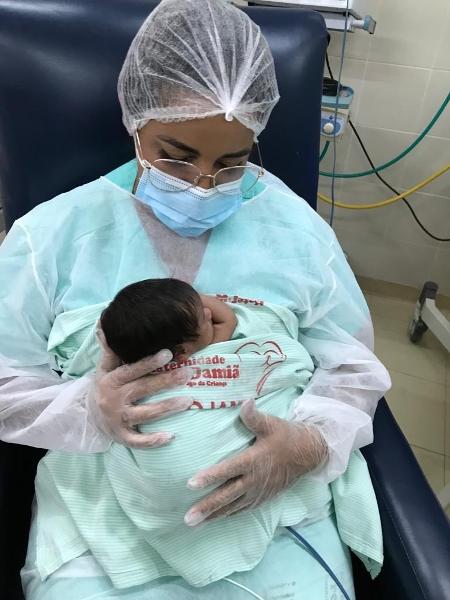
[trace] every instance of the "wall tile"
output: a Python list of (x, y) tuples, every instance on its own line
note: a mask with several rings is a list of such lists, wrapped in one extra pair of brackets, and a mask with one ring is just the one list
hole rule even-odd
[[(336, 139), (336, 172), (344, 172), (350, 146), (351, 144), (351, 134), (349, 129), (346, 129), (343, 134)], [(330, 146), (326, 155), (320, 164), (320, 171), (332, 172), (333, 164), (333, 143), (331, 139)], [(326, 140), (322, 137), (321, 142), (322, 149)]]
[(349, 233), (340, 231), (337, 234), (341, 245), (348, 258), (349, 264), (356, 275), (361, 275), (377, 279), (383, 279), (380, 273), (378, 266), (382, 257), (382, 245), (378, 242), (367, 243), (363, 244), (360, 240), (353, 240)]
[(445, 69), (450, 70), (450, 37), (449, 33), (450, 29), (450, 5), (447, 1), (447, 15), (443, 15), (442, 22), (442, 26), (440, 38), (433, 66), (437, 69)]
[[(343, 67), (341, 79), (341, 84), (351, 86), (355, 93), (351, 107), (351, 113), (356, 116), (358, 112), (359, 104), (361, 101), (361, 96), (365, 75), (366, 61), (346, 58)], [(330, 57), (330, 62), (335, 79), (338, 79), (339, 71), (339, 59), (335, 57)]]
[[(318, 188), (320, 192), (328, 196), (331, 196), (331, 184), (332, 180), (331, 178), (327, 178), (320, 176), (319, 179), (319, 184)], [(336, 197), (339, 193), (339, 197), (340, 199), (341, 189), (343, 184), (343, 180), (335, 179), (335, 191)]]
[[(347, 35), (345, 50), (345, 55), (346, 59), (352, 59), (364, 60), (368, 57), (370, 42), (370, 35), (366, 32), (361, 30), (357, 30), (352, 33), (350, 31)], [(340, 58), (342, 50), (343, 36), (343, 32), (332, 31), (330, 42), (328, 49), (329, 56)]]
[[(381, 210), (360, 210), (354, 211), (337, 207), (335, 219), (335, 230), (339, 240), (345, 245), (347, 242), (364, 244), (378, 244), (382, 245), (389, 219), (389, 208)], [(356, 204), (377, 202), (384, 194), (383, 187), (360, 180), (346, 180), (342, 185), (338, 199), (345, 203), (352, 204)]]
[(418, 132), (420, 112), (422, 108), (424, 91), (427, 87), (430, 76), (430, 70), (369, 62), (365, 74), (365, 79), (359, 104), (359, 109), (355, 116), (355, 122), (367, 127), (389, 129), (407, 132)]
[[(438, 237), (445, 237), (450, 238), (450, 199), (442, 197), (419, 193), (416, 193), (407, 198), (417, 216), (424, 226), (433, 234)], [(404, 203), (400, 201), (393, 205), (389, 222), (386, 234), (386, 244), (389, 245), (393, 241), (420, 244), (436, 247), (440, 245), (439, 242), (432, 239), (417, 225), (409, 210)], [(450, 277), (450, 265), (449, 267), (449, 279)], [(449, 215), (445, 218), (446, 213)]]
[[(362, 210), (356, 211), (335, 207), (334, 228), (339, 239), (344, 242), (355, 242), (359, 239), (363, 244), (371, 240), (377, 244), (381, 242), (384, 236), (389, 218), (389, 207), (386, 211), (378, 210)], [(384, 192), (381, 186), (361, 180), (348, 180), (336, 179), (335, 184), (335, 195), (336, 201), (350, 204), (367, 203), (375, 202), (382, 198)], [(331, 178), (319, 177), (319, 191), (331, 198)], [(330, 206), (319, 199), (318, 204), (318, 211), (328, 222), (330, 214)]]
[[(419, 121), (419, 129), (422, 131), (429, 123), (446, 97), (450, 90), (450, 71), (436, 70), (432, 72), (429, 86), (424, 97), (424, 102)], [(443, 113), (430, 131), (430, 135), (436, 137), (442, 137), (450, 139), (450, 108), (449, 105)], [(450, 57), (450, 46), (448, 50)], [(450, 32), (447, 37), (450, 39)]]
[[(328, 223), (330, 218), (331, 206), (327, 204), (318, 198), (317, 203), (317, 208), (318, 212), (326, 221)], [(323, 194), (330, 198), (331, 198), (331, 179), (324, 178), (320, 177), (319, 182), (318, 191)], [(341, 192), (342, 182), (338, 180), (335, 180), (335, 198), (339, 200), (341, 197)]]
[[(349, 32), (347, 36), (346, 42), (345, 57), (350, 58), (363, 59), (367, 58), (371, 39), (373, 37), (363, 30), (355, 30), (353, 33)], [(329, 54), (332, 56), (340, 57), (341, 53), (343, 32), (331, 32), (331, 38), (329, 48)], [(380, 0), (366, 0), (364, 3), (364, 14), (361, 16), (370, 15), (376, 20), (379, 13)]]
[[(430, 3), (422, 0), (369, 0), (368, 11), (377, 19), (377, 31), (373, 37), (358, 31), (348, 36), (342, 82), (352, 86), (356, 92), (351, 116), (374, 162), (380, 164), (394, 157), (411, 143), (430, 120), (450, 89), (450, 1), (434, 0)], [(373, 211), (350, 211), (336, 208), (334, 225), (336, 233), (349, 257), (350, 263), (357, 274), (420, 288), (427, 279), (437, 279), (443, 293), (450, 294), (450, 245), (435, 242), (423, 233), (401, 201), (387, 208)], [(444, 165), (450, 155), (450, 111), (446, 110), (429, 135), (407, 158), (381, 173), (396, 189), (403, 190), (425, 178)], [(440, 178), (409, 199), (426, 227), (438, 236), (450, 236), (450, 174)], [(362, 179), (336, 180), (336, 197), (346, 202), (370, 202), (388, 198), (391, 194), (374, 175)], [(367, 170), (369, 165), (349, 128), (338, 147), (337, 171), (348, 172)], [(337, 77), (342, 35), (333, 31), (329, 48), (333, 72)], [(330, 181), (321, 176), (318, 189), (330, 196)], [(331, 152), (321, 165), (321, 171), (331, 171)], [(319, 201), (318, 210), (325, 218), (329, 217), (329, 207)]]
[(322, 203), (318, 203), (317, 211), (320, 216), (328, 223), (329, 222), (329, 218), (330, 210), (326, 205)]
[[(447, 403), (448, 411), (447, 416), (448, 414), (449, 427), (450, 425), (450, 355), (448, 355), (447, 358), (447, 374), (446, 378), (447, 392)], [(444, 313), (447, 319), (450, 320), (450, 311), (446, 310), (448, 311), (444, 311)], [(449, 437), (449, 441), (450, 443), (450, 439)], [(450, 429), (449, 432), (450, 434)]]
[[(352, 204), (362, 204), (375, 203), (384, 197), (384, 187), (377, 182), (372, 182), (365, 178), (354, 178), (350, 179), (341, 179), (341, 196), (340, 200), (345, 203)], [(381, 214), (381, 210), (365, 210), (355, 211), (342, 209), (342, 213), (347, 216), (359, 214), (364, 214), (368, 215), (370, 213), (377, 214)]]
[(424, 474), (436, 495), (444, 486), (444, 471), (445, 457), (441, 454), (422, 449), (418, 447), (412, 446), (412, 449), (419, 464)]
[(401, 65), (424, 67), (432, 67), (443, 29), (442, 18), (446, 17), (448, 0), (427, 0), (388, 0), (381, 3), (376, 32), (372, 37), (369, 52), (369, 60), (373, 62), (382, 62)]
[(386, 246), (384, 241), (363, 244), (359, 240), (353, 241), (349, 236), (341, 238), (341, 244), (348, 255), (350, 264), (356, 274), (381, 280), (421, 288), (424, 282), (431, 278), (437, 249), (429, 246), (408, 244), (394, 240)]
[[(402, 173), (400, 185), (405, 189), (407, 189), (426, 178), (449, 162), (450, 154), (450, 139), (438, 138), (427, 136), (421, 142), (405, 159), (406, 167)], [(450, 173), (447, 172), (427, 186), (422, 191), (430, 194), (444, 196), (448, 198), (450, 195)], [(450, 203), (447, 203), (447, 210), (442, 213), (442, 218), (447, 221), (450, 217)]]
[(421, 287), (425, 281), (429, 278), (436, 254), (437, 249), (429, 246), (410, 244), (396, 240), (391, 240), (390, 243), (383, 246), (379, 262), (376, 266), (378, 274), (378, 278), (406, 285)]
[[(449, 378), (447, 378), (446, 399), (446, 404), (445, 427), (445, 443), (446, 465), (446, 469), (450, 477), (450, 475), (450, 391)], [(450, 376), (450, 362), (449, 362), (447, 373)], [(450, 483), (450, 478), (449, 479), (444, 483)]]
[[(399, 154), (415, 139), (416, 135), (383, 129), (366, 128), (354, 122), (354, 124), (372, 160), (376, 166), (383, 164)], [(352, 137), (347, 156), (347, 162), (345, 166), (345, 172), (357, 172), (369, 170), (371, 168), (358, 142), (352, 131), (351, 137)], [(402, 160), (391, 167), (381, 172), (381, 174), (389, 183), (395, 187), (401, 184), (402, 180), (402, 173), (405, 168), (405, 160)], [(364, 179), (378, 184), (379, 181), (374, 174), (368, 178)], [(386, 191), (379, 198), (390, 196), (392, 192)]]
[[(430, 279), (438, 283), (440, 293), (450, 296), (450, 248), (449, 250), (450, 243), (446, 244), (442, 243), (437, 252), (434, 263), (431, 270)], [(450, 230), (450, 219), (447, 219), (447, 223)], [(450, 366), (449, 368), (449, 388), (450, 386)]]

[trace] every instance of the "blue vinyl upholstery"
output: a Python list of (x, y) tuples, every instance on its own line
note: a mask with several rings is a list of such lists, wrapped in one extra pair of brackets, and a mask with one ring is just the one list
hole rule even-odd
[[(34, 206), (64, 191), (96, 178), (128, 160), (133, 154), (132, 142), (122, 125), (116, 89), (117, 77), (130, 42), (144, 18), (156, 3), (150, 0), (108, 0), (107, 6), (97, 0), (42, 0), (17, 3), (0, 2), (1, 34), (0, 71), (2, 78), (0, 112), (0, 174), (7, 229), (17, 217), (27, 212)], [(280, 10), (275, 8), (254, 7), (246, 9), (260, 25), (273, 50), (278, 76), (281, 99), (273, 111), (268, 130), (260, 136), (263, 163), (315, 208), (318, 171), (320, 104), (323, 61), (327, 37), (322, 17), (311, 11)]]

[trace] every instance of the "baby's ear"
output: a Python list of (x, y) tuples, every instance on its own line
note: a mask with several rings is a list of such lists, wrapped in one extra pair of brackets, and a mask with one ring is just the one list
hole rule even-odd
[(173, 360), (177, 360), (178, 361), (184, 358), (186, 358), (187, 354), (185, 349), (183, 345), (181, 344), (175, 346), (173, 354)]

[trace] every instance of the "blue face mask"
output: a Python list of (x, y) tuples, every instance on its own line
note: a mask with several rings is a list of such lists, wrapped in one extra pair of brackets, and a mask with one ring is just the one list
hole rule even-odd
[(237, 180), (227, 184), (226, 189), (227, 193), (223, 193), (214, 188), (207, 190), (197, 186), (185, 190), (186, 182), (152, 167), (151, 170), (145, 167), (134, 195), (142, 202), (150, 206), (157, 218), (168, 227), (181, 236), (186, 237), (197, 237), (221, 223), (238, 210), (242, 203), (242, 194), (240, 190), (242, 179)]

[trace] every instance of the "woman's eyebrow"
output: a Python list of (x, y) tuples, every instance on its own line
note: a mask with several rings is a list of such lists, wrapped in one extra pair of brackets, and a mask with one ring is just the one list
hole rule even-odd
[(199, 154), (198, 150), (192, 148), (173, 138), (167, 136), (161, 135), (160, 136), (156, 136), (159, 140), (163, 141), (181, 150), (183, 150), (190, 153), (191, 154), (198, 156)]
[(220, 158), (236, 158), (241, 157), (247, 155), (249, 155), (252, 149), (253, 148), (246, 148), (235, 152), (226, 154), (221, 156)]
[[(179, 149), (190, 153), (195, 156), (199, 156), (199, 151), (193, 148), (188, 146), (177, 140), (168, 136), (160, 135), (161, 136), (156, 136), (159, 140), (163, 141)], [(247, 148), (231, 153), (225, 154), (218, 158), (238, 158), (250, 154), (252, 148)]]

